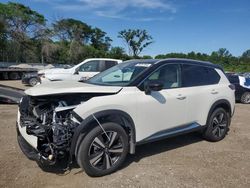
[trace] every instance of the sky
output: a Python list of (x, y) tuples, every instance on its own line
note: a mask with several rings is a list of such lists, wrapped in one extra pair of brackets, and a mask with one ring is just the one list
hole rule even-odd
[[(239, 56), (245, 51), (250, 48), (250, 0), (16, 0), (15, 2), (21, 3), (44, 15), (49, 24), (52, 22), (62, 18), (72, 18), (80, 20), (94, 27), (99, 27), (113, 39), (112, 46), (118, 46), (125, 47), (124, 41), (117, 37), (119, 31), (126, 29), (146, 29), (153, 38), (154, 42), (143, 51), (141, 55), (149, 55), (154, 56), (158, 54), (164, 54), (174, 52), (178, 52), (187, 53), (192, 51), (210, 54), (212, 51), (216, 51), (220, 48), (227, 48), (234, 56)], [(1, 0), (1, 2), (9, 2), (5, 0)]]

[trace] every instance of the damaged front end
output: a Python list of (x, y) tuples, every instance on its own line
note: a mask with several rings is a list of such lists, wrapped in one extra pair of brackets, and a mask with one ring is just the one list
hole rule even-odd
[[(31, 135), (37, 138), (35, 151), (32, 149), (33, 155), (36, 150), (36, 156), (32, 159), (51, 165), (55, 164), (58, 159), (63, 158), (69, 154), (70, 146), (73, 135), (75, 128), (81, 123), (74, 116), (73, 110), (76, 106), (90, 98), (86, 95), (76, 94), (72, 94), (68, 95), (64, 94), (65, 95), (31, 97), (33, 96), (24, 96), (21, 101), (19, 107), (19, 124), (20, 128), (27, 131), (23, 134)], [(19, 144), (23, 151), (25, 150), (21, 143), (19, 138)]]

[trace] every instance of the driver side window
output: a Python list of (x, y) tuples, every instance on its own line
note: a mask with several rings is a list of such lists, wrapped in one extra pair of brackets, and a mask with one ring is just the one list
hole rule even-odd
[(169, 64), (162, 67), (161, 67), (154, 72), (148, 77), (146, 81), (149, 81), (156, 80), (163, 83), (163, 89), (165, 89), (176, 88), (181, 87), (181, 70), (179, 65), (177, 64)]
[(100, 61), (90, 61), (86, 63), (85, 63), (79, 67), (79, 72), (99, 72), (99, 69)]

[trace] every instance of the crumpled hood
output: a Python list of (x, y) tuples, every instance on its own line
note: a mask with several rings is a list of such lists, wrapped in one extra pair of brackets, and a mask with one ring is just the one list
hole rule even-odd
[(89, 84), (80, 82), (68, 81), (56, 81), (54, 82), (44, 83), (31, 88), (26, 90), (25, 93), (26, 94), (32, 96), (37, 96), (52, 95), (57, 94), (76, 93), (116, 93), (118, 92), (123, 88), (119, 86), (102, 86)]

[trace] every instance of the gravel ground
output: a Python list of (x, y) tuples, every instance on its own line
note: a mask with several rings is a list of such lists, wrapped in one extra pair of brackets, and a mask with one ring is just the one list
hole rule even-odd
[(23, 82), (20, 80), (0, 80), (0, 85), (8, 86), (16, 88), (25, 90), (26, 89), (30, 88), (32, 86), (28, 86), (21, 83)]
[(59, 167), (43, 170), (34, 162), (29, 160), (23, 155), (18, 146), (16, 139), (15, 123), (16, 119), (17, 106), (13, 105), (0, 105), (0, 124), (1, 128), (0, 141), (0, 187), (84, 187), (181, 187), (233, 187), (250, 187), (250, 105), (237, 104), (235, 114), (233, 118), (230, 131), (226, 138), (220, 142), (212, 143), (203, 140), (196, 134), (191, 134), (143, 145), (137, 148), (136, 155), (130, 155), (122, 169), (113, 174), (99, 178), (94, 178), (88, 177), (76, 164), (70, 172), (61, 170), (63, 165)]

